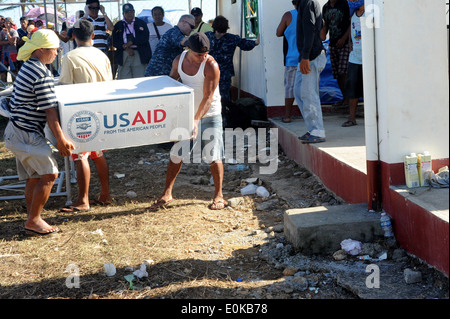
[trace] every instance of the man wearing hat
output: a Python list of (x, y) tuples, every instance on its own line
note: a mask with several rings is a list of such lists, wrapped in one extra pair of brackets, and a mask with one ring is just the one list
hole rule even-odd
[(215, 189), (214, 196), (210, 208), (214, 210), (223, 209), (227, 204), (223, 197), (222, 189), (223, 175), (223, 166), (222, 159), (224, 155), (222, 134), (221, 99), (218, 86), (220, 77), (219, 66), (212, 56), (208, 54), (210, 46), (209, 41), (205, 34), (200, 32), (190, 36), (186, 44), (187, 49), (173, 61), (172, 68), (170, 75), (174, 80), (180, 80), (184, 84), (194, 89), (194, 130), (192, 134), (193, 144), (191, 148), (191, 140), (185, 140), (177, 143), (173, 146), (167, 171), (165, 188), (162, 195), (148, 210), (155, 211), (173, 201), (172, 191), (175, 180), (181, 168), (183, 161), (189, 161), (191, 154), (195, 160), (204, 160), (209, 163)]
[(44, 128), (47, 123), (57, 142), (56, 146), (61, 156), (69, 156), (75, 146), (64, 136), (59, 122), (58, 105), (54, 91), (54, 78), (45, 65), (51, 64), (56, 57), (59, 46), (59, 38), (53, 30), (43, 29), (33, 33), (31, 39), (25, 38), (25, 44), (20, 48), (17, 59), (24, 61), (15, 81), (10, 103), (11, 115), (4, 134), (5, 145), (16, 157), (17, 170), (20, 180), (26, 180), (25, 195), (28, 217), (23, 228), (27, 234), (40, 235), (48, 235), (60, 230), (56, 227), (50, 225), (41, 218), (41, 212), (49, 197), (51, 190), (59, 172), (56, 161), (44, 135)]
[(213, 31), (212, 26), (209, 24), (202, 21), (203, 14), (201, 8), (197, 7), (196, 7), (191, 10), (191, 14), (194, 16), (195, 20), (195, 28), (191, 33), (191, 35), (197, 32), (201, 32), (205, 33), (209, 31)]
[(123, 5), (123, 13), (124, 19), (115, 24), (113, 32), (113, 42), (116, 49), (115, 58), (118, 65), (118, 74), (117, 78), (120, 79), (143, 77), (146, 68), (151, 56), (151, 51), (149, 41), (149, 32), (147, 24), (142, 20), (136, 17), (134, 8), (132, 4), (128, 3)]

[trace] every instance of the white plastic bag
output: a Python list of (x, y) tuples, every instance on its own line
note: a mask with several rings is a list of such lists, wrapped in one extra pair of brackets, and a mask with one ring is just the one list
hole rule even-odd
[(359, 254), (362, 250), (362, 243), (358, 241), (350, 239), (344, 239), (340, 244), (342, 249), (346, 251), (349, 254), (354, 256)]

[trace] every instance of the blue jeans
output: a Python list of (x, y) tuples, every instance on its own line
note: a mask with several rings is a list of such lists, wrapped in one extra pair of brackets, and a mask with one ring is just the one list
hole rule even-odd
[(323, 122), (319, 90), (320, 74), (325, 67), (327, 60), (324, 50), (320, 55), (310, 62), (311, 73), (307, 74), (302, 74), (300, 71), (300, 64), (298, 65), (297, 70), (294, 88), (294, 95), (301, 113), (304, 119), (307, 131), (312, 135), (325, 138), (325, 132)]

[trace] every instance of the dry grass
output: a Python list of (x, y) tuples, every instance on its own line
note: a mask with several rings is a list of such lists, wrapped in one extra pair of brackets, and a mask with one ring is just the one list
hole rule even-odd
[[(207, 209), (213, 194), (213, 186), (203, 182), (205, 178), (209, 180), (209, 167), (202, 165), (185, 165), (176, 183), (174, 194), (177, 200), (170, 208), (157, 212), (149, 212), (145, 209), (160, 195), (164, 183), (167, 158), (167, 152), (150, 145), (137, 148), (107, 151), (106, 155), (110, 166), (111, 187), (114, 204), (104, 207), (95, 206), (91, 211), (75, 214), (62, 214), (57, 211), (65, 204), (65, 197), (51, 197), (45, 207), (43, 214), (45, 220), (60, 227), (63, 232), (46, 237), (27, 237), (22, 232), (25, 216), (25, 200), (0, 201), (0, 298), (237, 298), (250, 294), (271, 281), (281, 278), (281, 271), (273, 269), (257, 258), (258, 247), (268, 242), (270, 236), (265, 232), (255, 235), (256, 230), (281, 222), (282, 213), (253, 211), (254, 199), (247, 197), (244, 205), (238, 209), (227, 208), (221, 211)], [(250, 176), (250, 172), (226, 173), (224, 190), (227, 198), (239, 196), (240, 179)], [(2, 143), (0, 147), (0, 176), (15, 174), (15, 159)], [(144, 262), (148, 263), (148, 277), (133, 280), (133, 290), (124, 277), (140, 267)], [(74, 264), (78, 268), (80, 288), (69, 289), (65, 281), (75, 273), (68, 272)], [(112, 263), (118, 271), (114, 277), (105, 276), (104, 263)], [(90, 195), (95, 196), (100, 189), (94, 168)], [(125, 196), (128, 191), (135, 191), (138, 197), (131, 199)], [(119, 179), (112, 177), (115, 172), (124, 173), (126, 177)], [(76, 197), (77, 187), (73, 184), (72, 191)], [(245, 282), (236, 282), (244, 276)]]

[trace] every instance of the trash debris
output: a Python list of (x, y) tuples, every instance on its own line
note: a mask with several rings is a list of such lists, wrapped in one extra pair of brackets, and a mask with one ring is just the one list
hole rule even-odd
[(250, 184), (241, 189), (241, 193), (243, 196), (247, 195), (251, 195), (256, 193), (256, 189), (259, 187), (253, 184)]
[(392, 228), (391, 222), (391, 218), (384, 212), (381, 213), (380, 223), (382, 228), (384, 232), (384, 237), (393, 237), (394, 235)]
[(236, 280), (237, 282), (241, 282), (244, 280), (241, 278), (237, 278)]
[(114, 173), (114, 176), (119, 179), (125, 177), (125, 174), (117, 173), (118, 172)]
[(424, 173), (424, 178), (426, 183), (434, 188), (449, 188), (449, 170), (447, 166), (445, 166), (439, 169), (437, 174), (434, 173), (434, 171), (429, 171)]
[(342, 249), (346, 251), (349, 254), (355, 256), (359, 254), (361, 252), (362, 248), (362, 243), (358, 241), (350, 239), (344, 239), (340, 244)]
[(371, 260), (372, 258), (368, 255), (363, 255), (361, 256), (357, 256), (357, 259), (364, 260)]
[(228, 167), (228, 171), (244, 171), (249, 169), (249, 166), (242, 164), (238, 164), (234, 165), (229, 165)]
[(129, 275), (124, 276), (125, 279), (128, 283), (129, 281), (129, 289), (134, 289), (133, 281), (134, 279), (134, 275), (131, 274)]
[(262, 186), (260, 186), (256, 188), (256, 194), (261, 197), (266, 198), (270, 196), (270, 194), (266, 188)]
[(105, 263), (104, 266), (105, 272), (108, 277), (114, 276), (116, 274), (116, 270), (115, 266), (111, 263)]
[(147, 264), (143, 263), (138, 270), (134, 271), (133, 274), (134, 275), (138, 278), (140, 279), (144, 277), (148, 277), (148, 272), (146, 270), (146, 265)]
[(97, 230), (90, 233), (95, 234), (97, 234), (101, 236), (103, 236), (103, 233), (101, 229), (97, 229)]
[(346, 251), (342, 249), (339, 250), (333, 253), (333, 257), (336, 261), (340, 261), (346, 259), (347, 255)]

